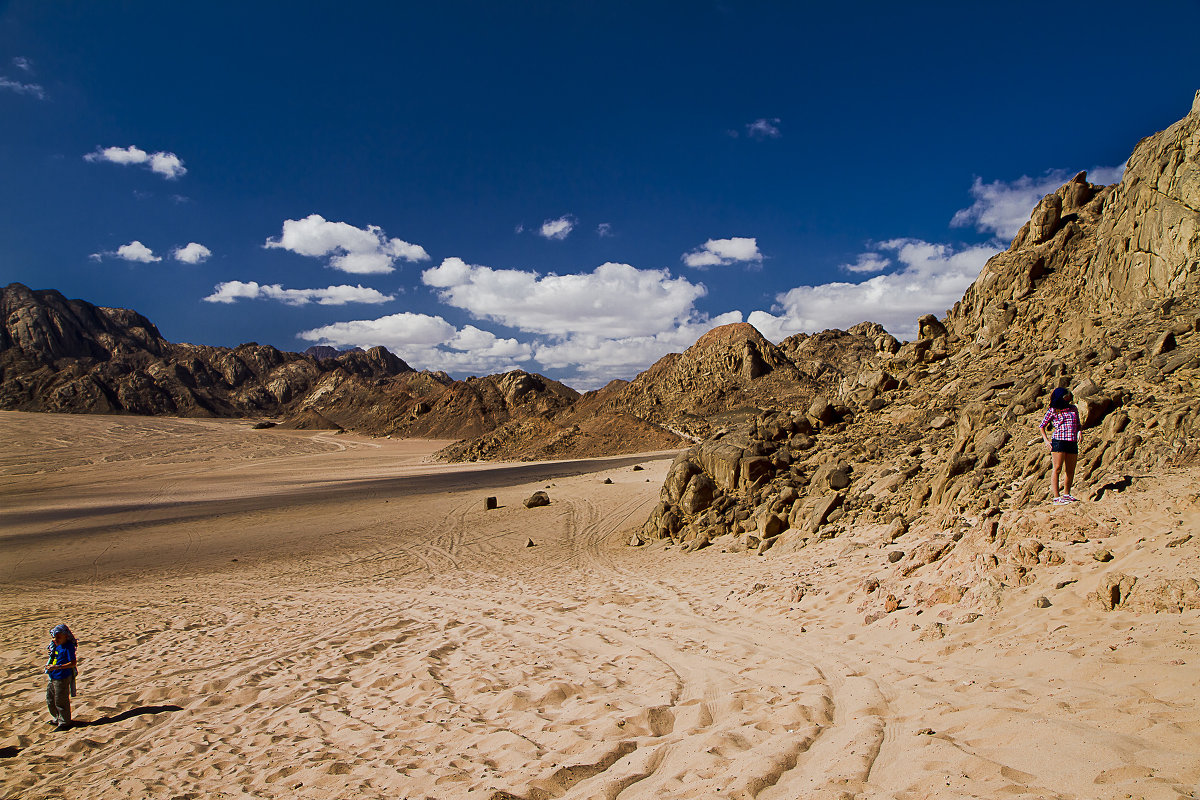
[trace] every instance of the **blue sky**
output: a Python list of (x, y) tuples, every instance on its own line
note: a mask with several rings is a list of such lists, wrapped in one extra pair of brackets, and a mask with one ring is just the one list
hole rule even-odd
[(1183, 117), (1200, 82), (1200, 3), (1090, 3), (1086, 9), (1042, 3), (590, 3), (56, 3), (0, 2), (0, 279), (142, 312), (171, 340), (230, 346), (252, 340), (295, 351), (314, 343), (387, 346), (417, 368), (444, 369), (457, 377), (524, 367), (584, 389), (633, 375), (667, 352), (682, 350), (715, 324), (750, 320), (771, 339), (874, 319), (900, 337), (911, 336), (919, 314), (944, 312), (1018, 228), (1038, 198), (1080, 169), (1111, 182), (1137, 140)]

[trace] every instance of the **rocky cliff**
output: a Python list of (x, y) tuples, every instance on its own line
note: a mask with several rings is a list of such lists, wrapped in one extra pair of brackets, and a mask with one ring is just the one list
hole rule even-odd
[[(1052, 389), (1071, 387), (1084, 425), (1074, 492), (1090, 502), (1200, 460), (1200, 92), (1187, 118), (1137, 144), (1120, 183), (1107, 187), (1090, 184), (1082, 173), (1040, 202), (1007, 251), (994, 256), (947, 318), (921, 317), (919, 340), (902, 345), (868, 326), (859, 326), (858, 369), (846, 369), (833, 394), (806, 405), (780, 402), (742, 427), (713, 437), (680, 454), (667, 476), (658, 506), (631, 539), (634, 544), (668, 538), (691, 550), (710, 546), (757, 553), (794, 551), (851, 533), (894, 551), (893, 568), (864, 590), (868, 622), (893, 610), (900, 596), (922, 604), (959, 603), (981, 607), (998, 602), (1007, 587), (1029, 583), (1034, 573), (1061, 563), (1069, 545), (1112, 534), (1080, 504), (1055, 509), (1049, 517), (1048, 456), (1037, 429)], [(1191, 556), (1172, 577), (1115, 574), (1092, 599), (1098, 607), (1173, 610), (1200, 608), (1200, 559)], [(795, 365), (812, 336), (782, 347)]]

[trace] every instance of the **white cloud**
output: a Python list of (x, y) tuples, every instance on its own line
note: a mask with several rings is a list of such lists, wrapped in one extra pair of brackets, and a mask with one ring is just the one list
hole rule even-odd
[[(816, 331), (831, 327), (844, 328), (865, 320), (877, 321), (899, 338), (915, 338), (916, 318), (925, 313), (941, 314), (961, 298), (964, 291), (977, 277), (984, 264), (998, 249), (991, 245), (977, 245), (957, 250), (951, 246), (912, 239), (896, 239), (880, 243), (876, 249), (892, 252), (903, 268), (897, 272), (873, 277), (861, 283), (834, 282), (816, 286), (799, 286), (779, 295), (772, 313), (753, 311), (747, 320), (770, 339), (777, 342), (795, 333)], [(884, 258), (877, 254), (867, 254), (868, 258)]]
[(323, 305), (344, 305), (350, 303), (377, 304), (393, 300), (395, 296), (383, 294), (374, 289), (361, 286), (338, 285), (319, 289), (285, 289), (279, 284), (261, 285), (256, 282), (228, 281), (215, 285), (213, 294), (202, 299), (207, 302), (231, 304), (240, 299), (265, 299), (276, 300), (289, 305), (304, 305), (313, 302)]
[(754, 139), (778, 138), (782, 135), (779, 126), (781, 120), (778, 118), (760, 118), (745, 126), (747, 136)]
[(557, 219), (544, 221), (539, 230), (539, 235), (547, 239), (560, 240), (567, 238), (574, 228), (576, 223), (575, 219), (570, 215), (565, 215)]
[[(1037, 178), (1023, 176), (1013, 181), (995, 181), (985, 184), (980, 177), (975, 177), (970, 193), (974, 200), (972, 205), (955, 213), (950, 223), (952, 227), (974, 226), (978, 231), (994, 233), (1006, 240), (1011, 240), (1030, 217), (1032, 210), (1045, 195), (1055, 191), (1076, 174), (1065, 170), (1052, 170)], [(1115, 167), (1096, 167), (1089, 172), (1089, 180), (1095, 183), (1106, 184), (1119, 181), (1125, 165)]]
[(174, 153), (164, 152), (149, 153), (135, 146), (131, 145), (125, 148), (115, 147), (102, 148), (83, 157), (88, 162), (107, 162), (122, 165), (144, 165), (157, 174), (171, 180), (179, 178), (187, 172), (182, 160)]
[(32, 83), (26, 83), (11, 79), (5, 76), (0, 76), (0, 89), (4, 89), (13, 91), (19, 94), (26, 94), (35, 97), (40, 100), (44, 100), (46, 96), (45, 90), (41, 85)]
[(599, 223), (596, 229), (597, 236), (601, 238), (608, 238), (613, 236), (612, 227), (612, 223)]
[(14, 57), (11, 62), (21, 70), (29, 73), (33, 72), (32, 62), (28, 59), (24, 57)]
[(268, 239), (263, 247), (284, 249), (297, 254), (313, 257), (329, 256), (328, 267), (352, 274), (379, 274), (393, 272), (396, 259), (414, 262), (429, 260), (429, 256), (421, 246), (408, 243), (397, 238), (388, 239), (380, 227), (371, 225), (364, 229), (342, 222), (331, 222), (316, 213), (300, 220), (285, 220), (281, 236), (276, 239)]
[(477, 318), (486, 318), (526, 332), (562, 336), (577, 334), (613, 337), (654, 335), (694, 316), (694, 301), (707, 293), (705, 287), (682, 278), (672, 278), (667, 270), (639, 270), (627, 264), (605, 263), (590, 273), (542, 276), (530, 271), (500, 270), (468, 264), (458, 258), (447, 258), (440, 266), (423, 271), (422, 282), (438, 291), (440, 299), (450, 305), (465, 310)]
[(512, 338), (500, 338), (489, 332), (470, 325), (457, 329), (440, 316), (404, 312), (372, 320), (359, 320), (337, 323), (301, 332), (299, 338), (315, 343), (339, 347), (352, 346), (367, 347), (383, 345), (417, 368), (494, 373), (517, 368), (521, 362), (529, 361), (532, 351), (531, 346)]
[(534, 344), (534, 358), (550, 370), (570, 370), (575, 374), (569, 381), (570, 385), (579, 390), (588, 390), (601, 387), (616, 377), (629, 379), (650, 366), (666, 354), (686, 350), (703, 334), (718, 326), (742, 321), (742, 313), (733, 311), (714, 318), (700, 317), (690, 321), (681, 322), (667, 329), (652, 334), (611, 338), (593, 334), (576, 334), (557, 341)]
[(192, 242), (185, 246), (177, 248), (173, 251), (172, 256), (176, 261), (189, 264), (198, 264), (208, 259), (212, 254), (211, 250), (203, 245), (195, 242)]
[(853, 264), (843, 264), (839, 267), (845, 271), (858, 274), (866, 274), (879, 272), (887, 268), (891, 263), (890, 259), (877, 253), (861, 253)]
[(172, 153), (159, 152), (151, 155), (149, 161), (151, 170), (169, 179), (174, 179), (179, 177), (186, 173), (182, 160)]
[(161, 257), (155, 256), (151, 249), (142, 244), (140, 241), (135, 240), (130, 243), (119, 247), (114, 253), (110, 254), (127, 261), (145, 263), (158, 262), (162, 260)]
[(701, 268), (712, 266), (722, 266), (740, 262), (761, 263), (763, 256), (759, 251), (755, 237), (735, 237), (726, 239), (711, 239), (695, 250), (682, 256), (683, 261), (688, 267)]

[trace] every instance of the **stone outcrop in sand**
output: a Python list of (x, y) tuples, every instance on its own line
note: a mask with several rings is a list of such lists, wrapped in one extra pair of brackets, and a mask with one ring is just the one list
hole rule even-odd
[[(779, 402), (739, 428), (716, 435), (684, 452), (671, 467), (656, 508), (635, 535), (635, 542), (671, 538), (690, 550), (716, 544), (730, 551), (788, 552), (853, 531), (873, 530), (880, 545), (905, 544), (891, 574), (880, 578), (887, 589), (924, 583), (921, 600), (987, 606), (1035, 570), (1062, 564), (1065, 544), (1095, 536), (1095, 524), (1076, 508), (1063, 509), (1052, 523), (1047, 507), (1049, 458), (1036, 428), (1054, 387), (1072, 388), (1084, 429), (1075, 484), (1092, 498), (1125, 490), (1141, 478), (1200, 459), (1200, 169), (1200, 93), (1187, 118), (1138, 144), (1119, 185), (1091, 185), (1082, 173), (1040, 202), (1008, 250), (991, 259), (947, 318), (921, 317), (917, 342), (899, 343), (871, 325), (857, 326), (835, 391), (806, 404)], [(1195, 574), (1120, 578), (1093, 596), (1098, 606), (1139, 610), (1186, 610), (1197, 604)], [(822, 335), (789, 339), (780, 348), (798, 368), (835, 336)], [(809, 365), (804, 374), (820, 379), (822, 371)]]

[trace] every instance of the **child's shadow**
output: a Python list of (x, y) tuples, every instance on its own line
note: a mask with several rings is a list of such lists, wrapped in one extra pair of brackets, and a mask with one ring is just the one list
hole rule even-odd
[(170, 712), (182, 711), (183, 707), (175, 705), (158, 705), (156, 706), (143, 706), (128, 710), (115, 715), (101, 717), (93, 720), (76, 720), (71, 727), (89, 727), (110, 724), (123, 721), (137, 716)]

